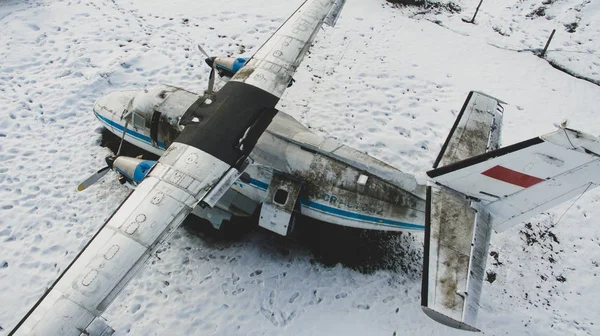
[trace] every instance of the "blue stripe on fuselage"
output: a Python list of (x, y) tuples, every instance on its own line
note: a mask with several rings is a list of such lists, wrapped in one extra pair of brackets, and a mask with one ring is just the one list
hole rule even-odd
[(267, 183), (257, 180), (251, 178), (249, 184), (254, 187), (263, 191), (266, 191), (269, 185)]
[(415, 230), (423, 230), (425, 226), (403, 222), (382, 218), (351, 212), (337, 208), (332, 207), (319, 203), (314, 202), (307, 200), (301, 198), (300, 201), (302, 205), (314, 210), (330, 215), (347, 219), (355, 220), (372, 223), (373, 224), (397, 227)]
[[(123, 126), (101, 115), (94, 111), (95, 116), (102, 122), (106, 125), (114, 128), (123, 133), (124, 128)], [(128, 128), (126, 132), (131, 136), (152, 146), (154, 146), (150, 137), (144, 135), (136, 132), (133, 130)], [(165, 150), (164, 143), (159, 141), (157, 146), (161, 149)]]
[[(333, 216), (353, 220), (357, 220), (374, 224), (381, 225), (403, 228), (414, 230), (423, 230), (425, 226), (398, 221), (366, 215), (348, 211), (307, 200), (301, 197), (300, 199), (301, 205), (311, 209), (317, 211)], [(266, 183), (255, 179), (251, 179), (249, 185), (263, 191), (266, 191), (269, 185)]]

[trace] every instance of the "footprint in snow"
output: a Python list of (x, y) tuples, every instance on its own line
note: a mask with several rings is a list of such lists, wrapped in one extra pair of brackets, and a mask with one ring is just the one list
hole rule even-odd
[(260, 310), (261, 314), (275, 326), (279, 326), (279, 324), (275, 317), (275, 314), (269, 310), (261, 306)]
[(299, 297), (299, 292), (295, 292), (290, 298), (288, 302), (291, 304), (292, 303)]
[(271, 291), (269, 297), (269, 305), (272, 307), (274, 303), (275, 297), (275, 292), (273, 291)]
[(284, 318), (283, 313), (281, 313), (282, 315), (283, 323), (284, 325), (288, 325), (297, 315), (297, 311), (292, 311), (287, 318)]
[(335, 294), (335, 299), (342, 299), (347, 297), (347, 293), (343, 292), (341, 293), (340, 293), (336, 295)]
[(314, 305), (318, 304), (322, 302), (322, 298), (317, 295), (317, 290), (314, 290), (313, 292), (314, 298), (315, 299), (309, 302), (310, 305)]
[(136, 304), (133, 306), (132, 307), (130, 311), (133, 315), (134, 314), (141, 308), (141, 304)]

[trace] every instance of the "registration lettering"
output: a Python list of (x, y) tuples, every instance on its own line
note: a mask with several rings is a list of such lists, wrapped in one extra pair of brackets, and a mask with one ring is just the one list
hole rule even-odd
[(346, 209), (355, 212), (362, 212), (370, 214), (383, 215), (384, 212), (382, 207), (375, 205), (362, 202), (357, 202), (346, 199), (333, 194), (323, 193), (320, 198), (331, 205), (341, 209)]

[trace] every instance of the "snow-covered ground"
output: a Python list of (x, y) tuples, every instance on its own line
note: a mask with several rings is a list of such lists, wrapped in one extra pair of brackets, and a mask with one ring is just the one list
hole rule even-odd
[[(100, 147), (100, 129), (90, 110), (95, 99), (114, 90), (168, 82), (200, 93), (206, 86), (209, 70), (194, 46), (199, 42), (211, 54), (251, 55), (302, 1), (231, 0), (227, 2), (134, 0), (122, 1), (4, 1), (0, 2), (0, 260), (0, 334), (5, 336), (68, 264), (129, 192), (110, 177), (85, 192), (76, 192), (76, 184), (103, 165), (108, 149)], [(296, 76), (296, 83), (284, 96), (279, 107), (319, 133), (338, 139), (410, 173), (420, 174), (429, 169), (469, 90), (477, 89), (507, 101), (502, 141), (506, 145), (554, 130), (553, 124), (569, 118), (569, 126), (598, 136), (600, 87), (557, 70), (530, 52), (514, 51), (542, 48), (552, 28), (558, 29), (547, 56), (582, 76), (600, 81), (600, 0), (573, 1), (484, 1), (474, 26), (460, 20), (472, 16), (478, 1), (459, 0), (462, 13), (419, 14), (419, 9), (395, 7), (382, 0), (348, 1), (336, 28), (325, 27)], [(308, 247), (258, 230), (231, 242), (182, 227), (113, 303), (105, 316), (118, 334), (149, 335), (333, 335), (453, 335), (464, 334), (433, 322), (420, 311), (420, 275), (411, 270), (419, 269), (422, 237), (397, 239), (388, 256), (401, 258), (394, 270), (384, 267), (367, 275), (339, 264), (331, 268), (315, 261)], [(600, 192), (593, 190), (575, 201), (554, 209), (492, 238), (489, 281), (484, 284), (479, 323), (485, 335), (599, 335), (600, 290), (596, 286), (600, 269)], [(525, 16), (542, 6), (546, 7), (544, 16)], [(567, 33), (565, 24), (578, 22), (575, 32)]]

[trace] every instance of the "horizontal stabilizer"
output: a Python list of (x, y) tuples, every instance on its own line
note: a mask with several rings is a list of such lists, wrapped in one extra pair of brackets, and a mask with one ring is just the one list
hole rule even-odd
[(427, 173), (435, 182), (473, 198), (478, 199), (491, 215), (494, 230), (501, 231), (578, 195), (600, 183), (600, 142), (598, 138), (568, 128), (562, 128), (552, 133), (525, 141), (436, 169)]
[(434, 188), (428, 187), (427, 192), (425, 236), (425, 251), (422, 290), (422, 309), (430, 317), (436, 321), (454, 328), (471, 331), (480, 331), (474, 327), (477, 316), (486, 263), (491, 231), (489, 216), (484, 209), (474, 209), (468, 199), (462, 195), (446, 188)]
[[(485, 209), (481, 208), (464, 195), (451, 189), (439, 185), (433, 188), (428, 186), (426, 198), (425, 249), (422, 290), (422, 309), (430, 317), (438, 322), (454, 328), (471, 331), (478, 331), (475, 325), (483, 281), (491, 232), (490, 216)], [(501, 129), (504, 102), (483, 93), (471, 91), (468, 96), (435, 162), (434, 167), (451, 165), (474, 156), (480, 155), (498, 148)]]
[(481, 92), (471, 91), (468, 95), (466, 100), (445, 142), (442, 147), (438, 156), (434, 163), (433, 168), (448, 165), (498, 148), (501, 129), (503, 106), (504, 102)]

